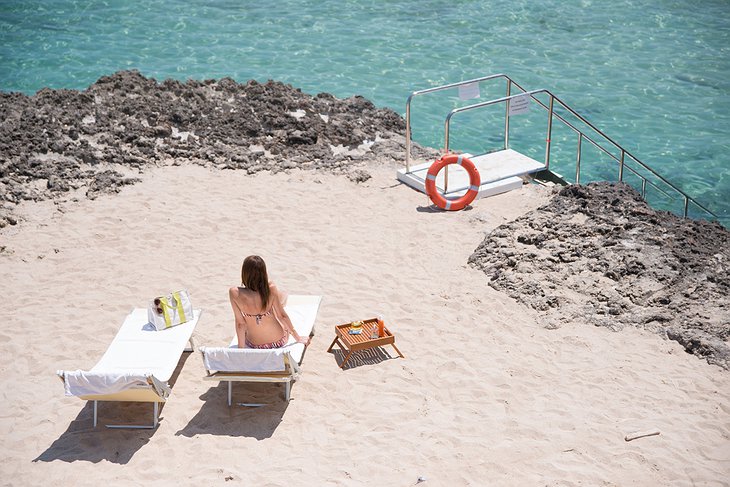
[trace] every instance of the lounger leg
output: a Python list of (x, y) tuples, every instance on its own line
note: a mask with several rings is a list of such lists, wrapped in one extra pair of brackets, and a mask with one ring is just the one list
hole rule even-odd
[(96, 428), (97, 424), (97, 402), (95, 399), (93, 402), (93, 427)]
[(153, 404), (153, 425), (106, 425), (107, 428), (116, 429), (155, 429), (158, 425), (159, 417), (159, 402), (155, 401)]
[(289, 402), (290, 398), (291, 381), (287, 381), (285, 384), (285, 396), (286, 402)]
[(228, 406), (231, 407), (232, 403), (232, 381), (228, 381)]

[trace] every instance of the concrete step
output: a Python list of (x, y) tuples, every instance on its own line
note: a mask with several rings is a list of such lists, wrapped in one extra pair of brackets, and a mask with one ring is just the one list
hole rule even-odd
[[(465, 154), (475, 165), (479, 171), (481, 182), (480, 188), (477, 198), (485, 197), (506, 192), (521, 187), (523, 183), (521, 177), (544, 169), (544, 164), (511, 149), (474, 156)], [(458, 197), (466, 193), (469, 185), (468, 173), (462, 168), (456, 165), (450, 165), (440, 171), (436, 180), (437, 189), (448, 197)], [(425, 180), (428, 170), (434, 161), (413, 165), (407, 173), (404, 167), (397, 171), (397, 178), (412, 188), (425, 193)], [(448, 168), (448, 189), (444, 194), (444, 185)]]

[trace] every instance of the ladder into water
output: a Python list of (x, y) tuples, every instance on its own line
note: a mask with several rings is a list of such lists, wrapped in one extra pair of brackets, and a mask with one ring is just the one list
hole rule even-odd
[[(478, 169), (481, 181), (477, 198), (490, 196), (520, 188), (527, 181), (570, 184), (563, 176), (552, 171), (550, 165), (553, 122), (561, 123), (576, 135), (575, 184), (581, 184), (582, 145), (589, 144), (617, 164), (617, 181), (634, 182), (643, 199), (647, 200), (647, 187), (671, 201), (679, 200), (683, 208), (675, 212), (687, 217), (692, 203), (692, 211), (707, 219), (717, 220), (717, 215), (633, 155), (609, 137), (548, 90), (544, 89), (528, 91), (504, 73), (483, 77), (416, 91), (408, 97), (406, 105), (406, 143), (405, 166), (397, 171), (397, 179), (417, 190), (425, 193), (425, 181), (428, 170), (434, 161), (418, 161), (412, 165), (411, 102), (416, 97), (451, 89), (465, 90), (472, 94), (479, 94), (479, 83), (506, 80), (506, 91), (505, 96), (452, 109), (446, 116), (444, 124), (444, 154), (450, 153), (450, 136), (451, 120), (460, 113), (477, 110), (497, 105), (504, 105), (504, 122), (503, 143), (500, 149), (476, 155), (465, 153)], [(531, 103), (547, 111), (545, 135), (544, 159), (540, 161), (510, 148), (510, 117), (524, 113)], [(436, 188), (447, 198), (461, 197), (469, 188), (469, 176), (465, 170), (457, 166), (446, 166), (436, 177)], [(625, 175), (631, 175), (632, 181), (625, 180)]]

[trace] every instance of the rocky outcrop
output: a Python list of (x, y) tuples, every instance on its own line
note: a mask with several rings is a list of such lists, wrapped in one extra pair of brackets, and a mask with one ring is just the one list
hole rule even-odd
[(554, 328), (568, 321), (586, 323), (618, 330), (626, 326), (643, 327), (679, 342), (690, 352), (727, 369), (730, 363), (730, 233), (719, 224), (680, 218), (672, 214), (651, 209), (630, 186), (623, 184), (593, 183), (586, 186), (576, 185), (565, 187), (546, 205), (492, 231), (470, 257), (469, 264), (484, 271), (491, 285), (544, 315), (546, 326)]
[[(118, 191), (121, 185), (133, 183), (134, 179), (123, 175), (126, 169), (141, 171), (149, 165), (194, 163), (224, 169), (244, 170), (251, 173), (299, 168), (319, 169), (343, 174), (357, 182), (366, 181), (370, 176), (363, 164), (379, 160), (403, 160), (405, 121), (391, 109), (379, 109), (360, 95), (341, 100), (325, 92), (312, 96), (283, 83), (250, 81), (242, 85), (230, 79), (182, 82), (168, 79), (160, 83), (135, 71), (124, 71), (103, 77), (85, 91), (43, 89), (31, 97), (16, 93), (0, 93), (0, 205), (0, 227), (13, 223), (12, 204), (24, 200), (40, 200), (81, 188), (91, 198), (100, 193)], [(416, 146), (415, 154), (436, 154)]]

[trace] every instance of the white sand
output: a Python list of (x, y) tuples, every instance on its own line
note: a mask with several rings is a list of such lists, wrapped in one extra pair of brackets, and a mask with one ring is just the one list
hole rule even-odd
[[(548, 191), (533, 187), (477, 202), (471, 211), (448, 213), (429, 211), (426, 197), (395, 182), (395, 168), (372, 168), (373, 179), (359, 186), (341, 177), (311, 172), (251, 175), (193, 167), (168, 167), (148, 171), (142, 183), (124, 189), (121, 194), (57, 206), (49, 202), (25, 205), (26, 223), (1, 232), (2, 245), (14, 252), (0, 255), (0, 290), (5, 318), (0, 330), (2, 485), (155, 485), (415, 485), (420, 475), (427, 485), (562, 485), (727, 485), (730, 471), (730, 374), (685, 353), (680, 345), (640, 331), (613, 332), (572, 322), (555, 331), (543, 328), (537, 315), (489, 287), (484, 275), (465, 263), (487, 230), (538, 206), (549, 198)], [(241, 260), (253, 252), (266, 258), (272, 277), (292, 293), (324, 295), (312, 344), (304, 357), (302, 378), (293, 386), (291, 403), (283, 403), (281, 385), (235, 385), (233, 401), (271, 403), (259, 409), (226, 406), (226, 386), (201, 380), (205, 372), (199, 354), (184, 354), (157, 431), (119, 431), (100, 426), (109, 422), (145, 422), (152, 418), (150, 404), (101, 403), (99, 428), (92, 430), (91, 405), (64, 394), (55, 369), (91, 368), (102, 355), (128, 310), (165, 291), (186, 287), (205, 312), (195, 334), (198, 345), (226, 345), (234, 330), (226, 289), (238, 283)], [(343, 355), (326, 353), (336, 324), (372, 316), (382, 311), (406, 359), (388, 359), (391, 349), (358, 357), (347, 371), (337, 367)], [(625, 442), (625, 434), (655, 428), (662, 434)]]

